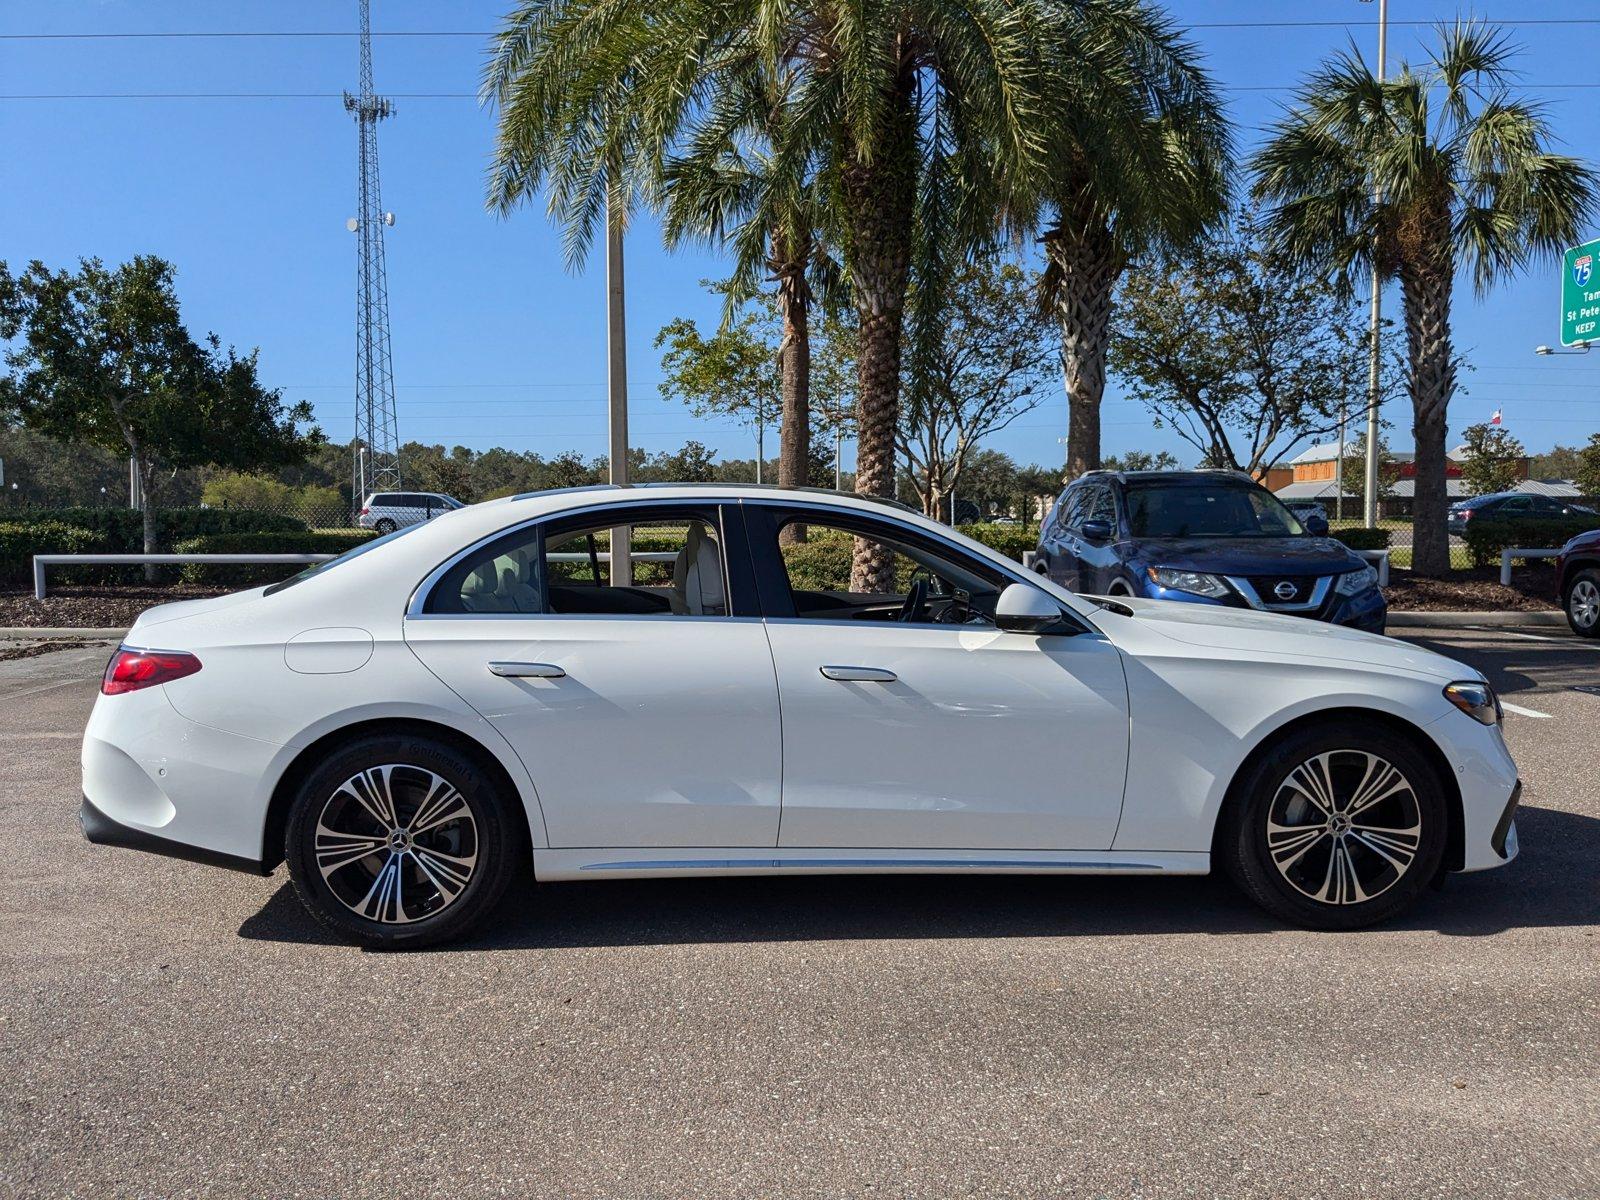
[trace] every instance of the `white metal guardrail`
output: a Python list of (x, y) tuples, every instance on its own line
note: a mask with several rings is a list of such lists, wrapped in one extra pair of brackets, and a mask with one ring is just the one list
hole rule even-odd
[[(43, 600), (47, 594), (46, 567), (61, 565), (125, 565), (212, 564), (229, 565), (270, 564), (309, 564), (327, 561), (338, 556), (328, 553), (257, 553), (131, 554), (45, 554), (33, 556), (34, 596)], [(675, 561), (677, 554), (672, 551), (632, 552), (633, 561), (663, 562)], [(590, 556), (583, 553), (556, 553), (548, 556), (552, 561), (587, 562)], [(597, 553), (598, 560), (609, 562), (610, 555), (609, 551)]]
[(337, 556), (326, 553), (256, 553), (222, 553), (156, 554), (46, 554), (33, 556), (34, 594), (38, 600), (46, 597), (46, 567), (57, 565), (81, 565), (210, 564), (236, 565), (243, 564), (306, 564), (326, 561)]
[(1501, 558), (1500, 583), (1505, 586), (1510, 586), (1513, 559), (1557, 558), (1561, 553), (1560, 549), (1509, 548), (1502, 551)]

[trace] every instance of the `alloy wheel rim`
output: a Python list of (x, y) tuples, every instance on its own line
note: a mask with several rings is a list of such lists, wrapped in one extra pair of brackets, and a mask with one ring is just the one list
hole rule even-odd
[(1363, 750), (1345, 749), (1320, 753), (1295, 767), (1280, 784), (1266, 815), (1266, 837), (1269, 854), (1280, 875), (1299, 893), (1319, 903), (1338, 906), (1364, 903), (1388, 891), (1408, 873), (1420, 850), (1422, 835), (1420, 806), (1412, 784), (1400, 770), (1382, 757)]
[(1575, 623), (1584, 628), (1592, 628), (1600, 617), (1600, 588), (1592, 581), (1585, 579), (1578, 582), (1573, 588), (1569, 602), (1571, 615)]
[(476, 871), (479, 849), (478, 829), (470, 807), (456, 787), (437, 773), (415, 765), (391, 763), (368, 768), (349, 778), (327, 797), (319, 814), (314, 837), (315, 860), (322, 879), (337, 900), (356, 916), (382, 924), (407, 924), (438, 915), (462, 896)]

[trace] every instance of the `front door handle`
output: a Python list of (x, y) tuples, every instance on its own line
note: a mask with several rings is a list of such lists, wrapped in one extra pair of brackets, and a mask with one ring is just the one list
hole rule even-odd
[(553, 679), (565, 677), (566, 673), (563, 668), (553, 664), (532, 662), (496, 661), (488, 663), (488, 668), (493, 675), (509, 678), (546, 678)]
[(873, 667), (855, 666), (825, 665), (820, 668), (820, 673), (826, 678), (837, 681), (848, 681), (892, 683), (897, 681), (897, 675), (892, 671)]

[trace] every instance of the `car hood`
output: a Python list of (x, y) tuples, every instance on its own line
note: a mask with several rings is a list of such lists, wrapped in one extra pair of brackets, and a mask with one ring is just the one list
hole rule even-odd
[(1147, 538), (1136, 541), (1138, 557), (1149, 565), (1222, 574), (1247, 575), (1317, 575), (1347, 571), (1362, 566), (1364, 561), (1342, 544), (1330, 538), (1293, 537), (1273, 538)]
[(1135, 620), (1163, 636), (1191, 646), (1246, 653), (1318, 659), (1427, 676), (1445, 682), (1481, 678), (1480, 672), (1451, 659), (1402, 641), (1306, 618), (1241, 609), (1117, 596), (1112, 603), (1131, 611)]

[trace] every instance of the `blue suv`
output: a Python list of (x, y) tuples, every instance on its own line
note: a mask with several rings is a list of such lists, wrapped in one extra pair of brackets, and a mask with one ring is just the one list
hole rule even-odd
[(1388, 611), (1373, 568), (1346, 546), (1328, 537), (1327, 521), (1313, 516), (1303, 523), (1266, 489), (1242, 474), (1221, 471), (1093, 471), (1068, 485), (1043, 523), (1034, 569), (1073, 590), (1098, 595), (1122, 595), (1247, 608), (1309, 617), (1381, 634)]

